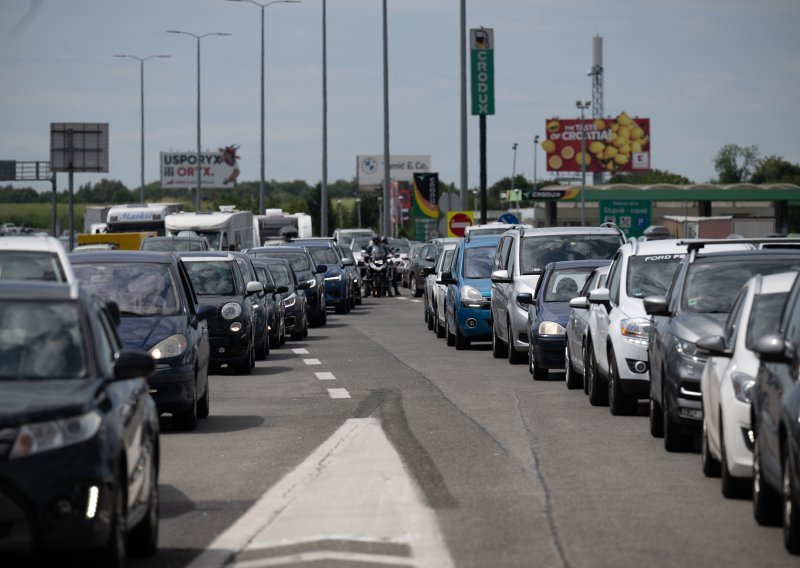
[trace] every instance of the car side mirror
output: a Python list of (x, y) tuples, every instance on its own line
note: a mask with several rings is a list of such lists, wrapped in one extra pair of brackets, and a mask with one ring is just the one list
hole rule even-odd
[(670, 316), (671, 314), (666, 296), (658, 295), (660, 296), (649, 296), (644, 298), (643, 303), (645, 311), (648, 315), (665, 316)]
[(353, 259), (349, 258), (344, 258), (342, 261), (343, 265), (346, 266), (355, 266), (355, 262)]
[(781, 335), (777, 334), (770, 334), (760, 338), (756, 343), (754, 350), (762, 361), (782, 363), (789, 362), (795, 357), (795, 349), (785, 341)]
[(198, 320), (202, 321), (211, 319), (216, 316), (217, 310), (217, 306), (209, 304), (201, 304), (197, 306), (196, 312)]
[(583, 296), (579, 296), (571, 299), (569, 303), (570, 308), (581, 309), (588, 309), (590, 305), (587, 297)]
[(146, 378), (154, 372), (155, 368), (155, 362), (152, 356), (148, 353), (142, 350), (136, 349), (123, 349), (117, 354), (114, 366), (114, 373), (115, 379), (120, 380), (139, 378)]
[(422, 267), (422, 274), (427, 275), (429, 275), (433, 273), (434, 271), (434, 267), (432, 266), (430, 267)]
[(300, 290), (305, 290), (311, 288), (313, 284), (309, 281), (308, 280), (304, 280), (297, 283), (296, 288)]
[(494, 283), (511, 283), (512, 280), (509, 274), (508, 270), (496, 270), (491, 275), (491, 281)]
[(246, 286), (246, 291), (248, 295), (256, 294), (264, 292), (264, 287), (260, 282), (256, 281), (249, 281)]
[(277, 289), (277, 287), (273, 284), (267, 283), (269, 284), (263, 285), (263, 291), (268, 294), (274, 293)]
[(589, 292), (588, 301), (591, 304), (608, 304), (610, 300), (610, 293), (608, 288), (598, 288)]
[(453, 276), (452, 271), (443, 271), (440, 275), (440, 279), (436, 282), (446, 285), (452, 284), (456, 284), (457, 282)]
[(289, 287), (284, 285), (280, 286), (277, 286), (275, 292), (279, 294), (287, 293), (289, 291)]
[(732, 351), (726, 347), (726, 343), (724, 337), (716, 335), (711, 336), (705, 336), (700, 338), (696, 343), (697, 347), (708, 352), (711, 356), (730, 357), (732, 356)]
[(424, 260), (430, 262), (435, 262), (436, 258), (435, 255), (429, 255), (425, 257)]
[(327, 268), (325, 265), (319, 264), (321, 265), (316, 265), (315, 270), (315, 274), (323, 274), (327, 272)]
[(534, 302), (533, 294), (529, 293), (518, 293), (516, 297), (516, 302), (523, 305), (532, 305)]

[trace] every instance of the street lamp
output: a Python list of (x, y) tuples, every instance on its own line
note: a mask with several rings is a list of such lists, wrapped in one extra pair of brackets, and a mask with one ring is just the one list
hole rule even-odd
[(357, 207), (357, 215), (358, 227), (360, 228), (362, 227), (361, 206), (361, 198), (357, 197), (355, 201), (356, 201)]
[(255, 0), (226, 0), (236, 2), (247, 2), (257, 6), (261, 9), (261, 80), (260, 109), (261, 116), (260, 131), (260, 141), (261, 145), (260, 166), (259, 199), (259, 214), (264, 214), (265, 210), (265, 206), (264, 202), (265, 198), (265, 29), (264, 8), (271, 5), (281, 3), (300, 3), (300, 0), (274, 0), (266, 3), (262, 3)]
[(144, 62), (150, 59), (157, 58), (170, 58), (170, 55), (154, 55), (143, 57), (125, 54), (118, 54), (113, 57), (120, 58), (129, 58), (134, 59), (140, 62), (140, 99), (141, 103), (140, 126), (141, 144), (140, 142), (141, 167), (140, 202), (145, 203), (145, 159), (144, 136)]
[(534, 146), (534, 171), (533, 180), (534, 190), (537, 189), (537, 164), (538, 144), (540, 139), (540, 135), (536, 135), (533, 140)]
[(201, 138), (201, 118), (200, 63), (200, 40), (205, 37), (210, 36), (230, 36), (230, 33), (225, 33), (215, 32), (198, 35), (190, 32), (174, 30), (167, 30), (167, 33), (180, 34), (192, 37), (197, 40), (197, 126), (197, 161), (196, 165), (197, 173), (197, 184), (195, 202), (196, 211), (200, 211), (201, 207), (201, 198), (202, 170), (201, 163), (202, 159)]
[(589, 101), (584, 102), (576, 101), (576, 106), (581, 112), (581, 134), (580, 138), (581, 144), (581, 190), (580, 194), (581, 200), (581, 226), (585, 226), (585, 199), (584, 195), (585, 191), (586, 173), (586, 163), (587, 159), (586, 155), (585, 124), (585, 118), (584, 111), (589, 108), (591, 104)]

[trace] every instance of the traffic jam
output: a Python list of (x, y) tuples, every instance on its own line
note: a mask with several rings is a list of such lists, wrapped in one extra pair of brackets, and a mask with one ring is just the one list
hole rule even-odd
[[(612, 416), (634, 415), (646, 407), (650, 437), (661, 439), (667, 453), (699, 452), (697, 466), (705, 477), (718, 478), (725, 498), (750, 499), (757, 524), (782, 527), (784, 545), (790, 554), (800, 553), (800, 395), (796, 362), (800, 316), (799, 241), (784, 238), (720, 239), (627, 238), (617, 226), (543, 228), (492, 223), (466, 227), (463, 238), (438, 238), (422, 242), (382, 238), (364, 229), (338, 229), (332, 238), (288, 236), (272, 244), (236, 250), (208, 250), (203, 231), (145, 238), (140, 250), (89, 250), (68, 254), (53, 237), (6, 237), (0, 240), (0, 338), (3, 399), (2, 449), (3, 548), (29, 559), (26, 552), (70, 549), (79, 565), (123, 566), (127, 557), (153, 557), (159, 550), (159, 473), (171, 456), (161, 452), (162, 428), (189, 433), (214, 414), (213, 376), (249, 376), (258, 365), (326, 326), (329, 313), (342, 316), (393, 296), (419, 305), (419, 320), (448, 347), (464, 352), (488, 343), (487, 357), (525, 366), (532, 381), (563, 381), (565, 390), (583, 391), (590, 406), (607, 406)], [(345, 389), (329, 389), (331, 397), (350, 396)], [(218, 244), (234, 234), (212, 238)]]

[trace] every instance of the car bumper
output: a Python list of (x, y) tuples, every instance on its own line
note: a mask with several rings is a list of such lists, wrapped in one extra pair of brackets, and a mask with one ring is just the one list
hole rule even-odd
[(249, 326), (245, 326), (237, 334), (229, 331), (221, 333), (217, 330), (210, 330), (210, 353), (211, 361), (217, 363), (226, 363), (232, 361), (239, 360), (248, 355), (251, 347), (251, 330)]
[[(0, 465), (0, 524), (4, 529), (0, 534), (0, 552), (24, 552), (54, 548), (78, 548), (102, 546), (108, 539), (113, 499), (113, 475), (100, 456), (97, 437), (85, 443), (17, 460), (6, 461)], [(86, 518), (90, 509), (90, 490), (93, 486), (98, 491), (97, 508), (92, 518)]]
[(647, 346), (639, 343), (634, 343), (625, 338), (617, 337), (614, 348), (614, 354), (622, 390), (627, 394), (641, 398), (649, 398), (650, 388), (650, 382)]
[(750, 421), (751, 405), (737, 399), (733, 393), (733, 387), (727, 380), (720, 385), (721, 390), (720, 397), (722, 426), (729, 471), (732, 476), (746, 478), (752, 477), (753, 455), (753, 441)]
[[(529, 346), (528, 325), (528, 312), (518, 307), (515, 302), (509, 309), (511, 324), (511, 329), (513, 337), (513, 342), (509, 341), (509, 346), (513, 344), (514, 350), (527, 352)], [(563, 362), (563, 353), (562, 360)]]
[(194, 386), (195, 374), (194, 365), (190, 364), (174, 366), (160, 363), (156, 363), (156, 370), (148, 379), (150, 393), (155, 402), (159, 413), (166, 413), (179, 412), (190, 407), (194, 401)]
[(545, 335), (533, 334), (532, 338), (534, 354), (536, 358), (536, 365), (545, 369), (563, 369), (565, 366), (565, 358), (566, 336)]
[(462, 305), (458, 307), (455, 314), (461, 335), (470, 340), (490, 340), (492, 332), (492, 322), (490, 306), (490, 302), (488, 300), (484, 302), (475, 302), (481, 307), (465, 307)]

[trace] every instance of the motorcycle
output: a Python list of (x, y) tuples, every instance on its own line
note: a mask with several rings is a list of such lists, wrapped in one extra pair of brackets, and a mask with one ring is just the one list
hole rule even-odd
[(372, 295), (378, 297), (389, 295), (390, 291), (390, 283), (388, 275), (389, 271), (389, 264), (387, 258), (377, 258), (371, 257), (368, 263), (369, 284), (369, 288)]

